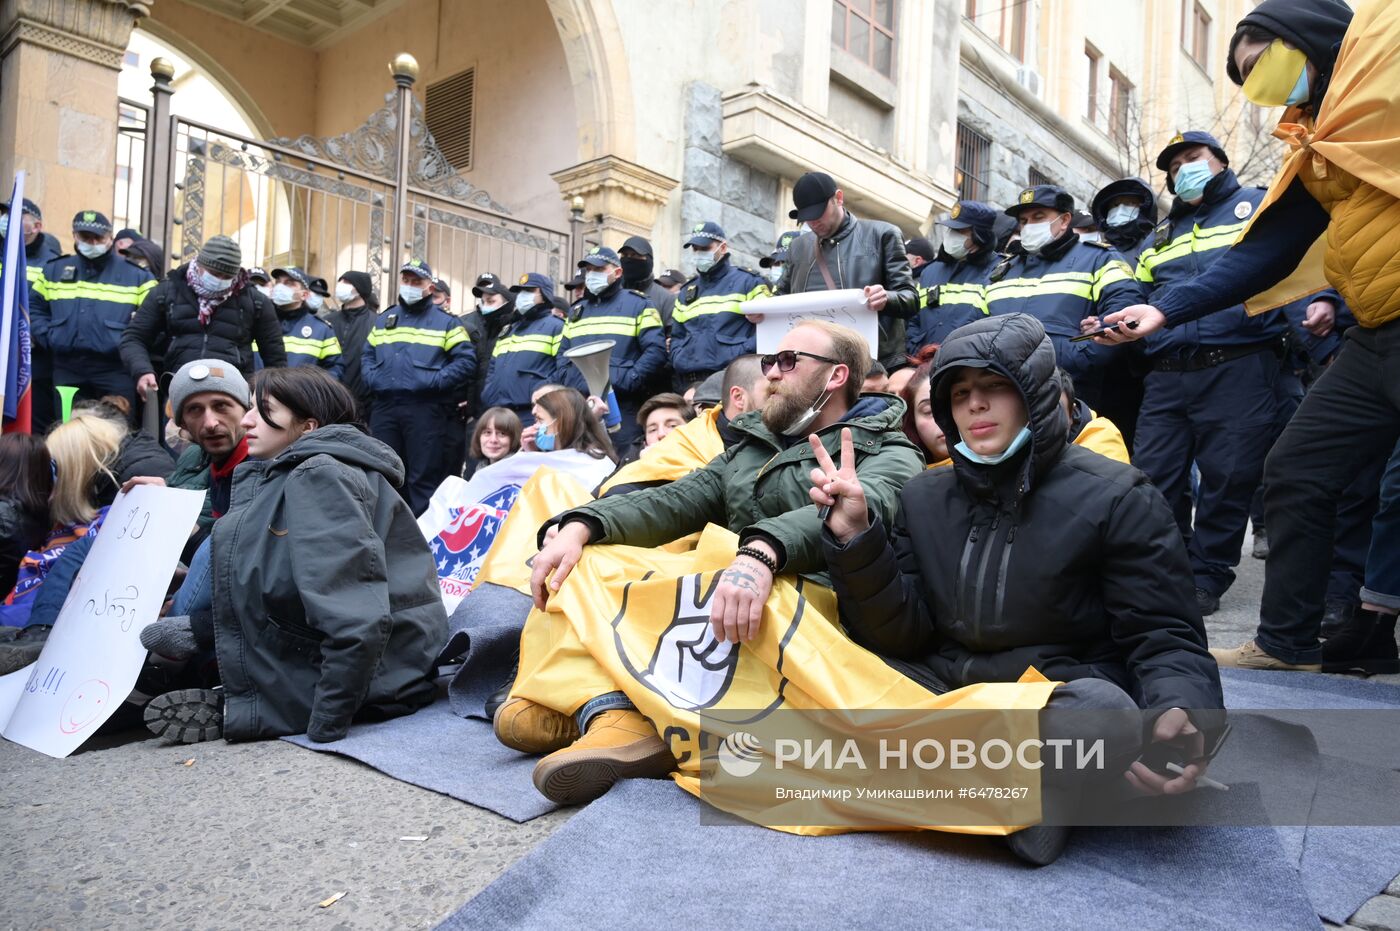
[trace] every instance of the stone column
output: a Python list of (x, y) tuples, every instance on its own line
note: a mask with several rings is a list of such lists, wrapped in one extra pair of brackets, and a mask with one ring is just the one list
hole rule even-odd
[(110, 216), (113, 210), (117, 125), (118, 76), (127, 44), (136, 21), (148, 14), (151, 0), (0, 0), (0, 140), (0, 184), (7, 198), (15, 170), (27, 171), (26, 195), (43, 209), (46, 228), (68, 247), (70, 219), (80, 209), (96, 209)]
[(566, 201), (581, 196), (585, 221), (594, 224), (603, 244), (616, 249), (629, 236), (641, 235), (651, 239), (658, 212), (678, 185), (678, 181), (615, 156), (605, 156), (551, 174)]

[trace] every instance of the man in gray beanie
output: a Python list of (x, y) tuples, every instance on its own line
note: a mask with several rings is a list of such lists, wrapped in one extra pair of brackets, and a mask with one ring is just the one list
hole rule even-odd
[(163, 368), (166, 375), (195, 360), (229, 363), (247, 379), (254, 371), (253, 344), (257, 345), (263, 364), (269, 368), (287, 365), (281, 329), (273, 303), (249, 282), (238, 243), (228, 236), (216, 235), (208, 239), (195, 258), (171, 272), (147, 294), (123, 335), (120, 348), (122, 360), (135, 380), (142, 399), (160, 382), (152, 357), (165, 337), (169, 339), (164, 351)]

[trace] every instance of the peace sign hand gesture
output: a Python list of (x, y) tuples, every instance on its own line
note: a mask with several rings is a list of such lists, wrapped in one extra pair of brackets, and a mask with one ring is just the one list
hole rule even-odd
[(841, 462), (839, 470), (815, 433), (808, 438), (819, 466), (811, 471), (812, 486), (809, 491), (812, 501), (819, 507), (831, 507), (826, 523), (833, 534), (843, 546), (870, 526), (866, 497), (856, 474), (853, 438), (850, 428), (843, 428), (841, 436)]

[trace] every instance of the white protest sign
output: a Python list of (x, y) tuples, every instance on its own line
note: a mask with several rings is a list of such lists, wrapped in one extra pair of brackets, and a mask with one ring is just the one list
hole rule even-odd
[(878, 343), (878, 314), (871, 311), (865, 302), (863, 288), (828, 291), (820, 291), (766, 298), (742, 303), (741, 308), (745, 314), (762, 314), (764, 319), (756, 325), (756, 351), (760, 353), (772, 353), (777, 351), (779, 343), (789, 330), (800, 323), (811, 320), (823, 320), (852, 329), (866, 339), (873, 354)]
[(0, 679), (0, 730), (5, 738), (59, 759), (73, 753), (130, 695), (148, 651), (138, 642), (141, 629), (156, 620), (181, 552), (203, 504), (204, 492), (142, 485), (117, 498), (104, 521), (36, 663)]

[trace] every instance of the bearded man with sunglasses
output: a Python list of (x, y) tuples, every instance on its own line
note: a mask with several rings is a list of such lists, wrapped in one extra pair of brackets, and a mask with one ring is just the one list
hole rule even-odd
[[(534, 560), (531, 585), (536, 607), (541, 609), (579, 561), (585, 546), (605, 543), (654, 548), (714, 524), (725, 526), (740, 537), (735, 559), (723, 573), (711, 600), (710, 619), (716, 641), (748, 642), (758, 634), (763, 609), (778, 574), (797, 574), (828, 585), (821, 538), (822, 518), (809, 496), (810, 475), (818, 463), (808, 438), (815, 435), (832, 455), (840, 449), (842, 429), (852, 432), (856, 470), (873, 514), (892, 518), (902, 484), (924, 469), (923, 456), (900, 430), (905, 404), (891, 395), (859, 393), (870, 361), (870, 346), (852, 330), (825, 322), (805, 322), (793, 328), (779, 344), (779, 351), (760, 360), (770, 391), (764, 407), (737, 417), (730, 426), (741, 438), (705, 467), (667, 484), (598, 500), (564, 513), (541, 528), (541, 540), (555, 524), (559, 528)], [(621, 691), (600, 695), (581, 695), (568, 707), (551, 708), (524, 698), (509, 698), (494, 715), (495, 733), (504, 744), (524, 752), (549, 753), (536, 768), (535, 785), (558, 802), (572, 804), (590, 800), (579, 794), (581, 785), (589, 787), (588, 795), (601, 794), (617, 777), (662, 776), (674, 765), (666, 745)]]

